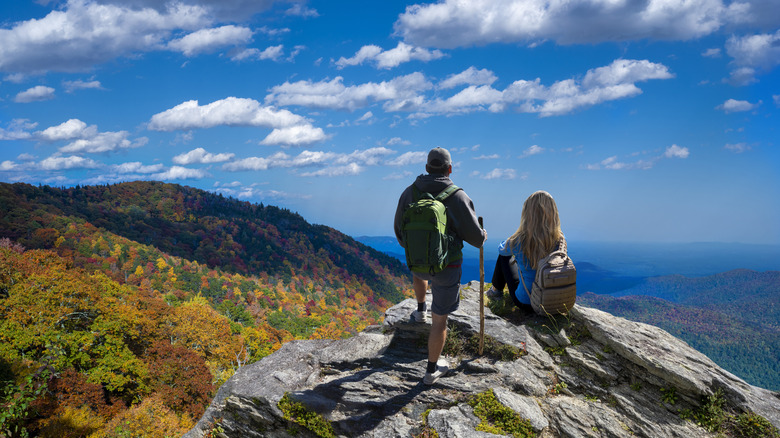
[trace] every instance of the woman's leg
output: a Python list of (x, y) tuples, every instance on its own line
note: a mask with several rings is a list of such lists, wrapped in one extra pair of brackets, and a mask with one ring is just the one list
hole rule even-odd
[(509, 290), (511, 298), (516, 306), (524, 310), (531, 307), (519, 301), (516, 296), (515, 292), (520, 284), (520, 276), (516, 261), (514, 256), (499, 256), (499, 259), (497, 263), (497, 271), (499, 268), (498, 264), (502, 273), (502, 278), (506, 279), (506, 284)]
[(519, 275), (515, 260), (513, 256), (505, 256), (499, 255), (498, 257), (496, 269), (493, 274), (495, 278), (495, 272), (501, 271), (501, 277), (505, 285), (509, 288), (509, 292), (513, 294), (519, 285)]
[(492, 278), (491, 282), (494, 289), (500, 292), (503, 292), (506, 282), (503, 270), (501, 266), (502, 257), (506, 257), (499, 255), (494, 269)]

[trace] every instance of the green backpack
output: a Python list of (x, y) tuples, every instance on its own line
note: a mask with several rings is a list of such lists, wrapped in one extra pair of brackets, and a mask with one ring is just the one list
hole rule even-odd
[(453, 236), (448, 234), (446, 208), (442, 202), (461, 188), (453, 184), (447, 187), (435, 197), (429, 193), (421, 192), (413, 185), (413, 201), (404, 212), (401, 228), (403, 242), (406, 250), (407, 264), (411, 271), (432, 274), (440, 272), (447, 266), (450, 247), (453, 241)]

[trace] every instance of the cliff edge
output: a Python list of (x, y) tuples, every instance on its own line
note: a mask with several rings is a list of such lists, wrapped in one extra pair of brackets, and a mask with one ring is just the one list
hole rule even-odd
[(654, 326), (633, 322), (594, 309), (576, 305), (569, 315), (552, 319), (514, 312), (501, 319), (485, 308), (485, 352), (481, 357), (473, 350), (479, 329), (478, 282), (463, 285), (461, 308), (451, 316), (448, 345), (450, 372), (431, 387), (423, 385), (429, 325), (408, 322), (415, 301), (410, 298), (387, 310), (384, 325), (369, 327), (357, 336), (343, 340), (292, 341), (270, 356), (242, 368), (222, 386), (199, 422), (184, 438), (326, 436), (365, 437), (490, 437), (502, 431), (484, 426), (502, 415), (484, 420), (484, 404), (476, 397), (487, 394), (501, 404), (502, 412), (510, 412), (527, 431), (514, 436), (563, 437), (660, 437), (773, 436), (780, 425), (780, 394), (745, 383), (678, 339)]

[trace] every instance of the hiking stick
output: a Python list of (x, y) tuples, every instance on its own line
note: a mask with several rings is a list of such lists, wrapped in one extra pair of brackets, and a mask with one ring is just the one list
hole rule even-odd
[[(484, 242), (479, 251), (480, 279), (480, 326), (479, 349), (479, 355), (483, 355), (484, 339), (484, 327), (485, 323), (484, 314)], [(483, 219), (480, 215), (478, 221), (481, 229), (484, 229), (483, 223)]]

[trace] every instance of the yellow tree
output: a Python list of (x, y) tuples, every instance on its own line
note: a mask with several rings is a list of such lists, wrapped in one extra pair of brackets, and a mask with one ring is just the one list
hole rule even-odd
[(231, 365), (235, 359), (234, 354), (241, 349), (242, 340), (241, 336), (233, 336), (229, 320), (212, 308), (204, 297), (197, 296), (174, 309), (168, 319), (171, 341), (174, 345), (181, 344), (193, 350), (205, 359), (213, 375), (217, 376), (226, 369), (232, 369)]

